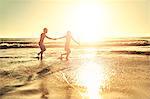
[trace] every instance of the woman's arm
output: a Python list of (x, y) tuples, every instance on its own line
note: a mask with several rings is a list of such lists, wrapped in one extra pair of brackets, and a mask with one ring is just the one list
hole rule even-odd
[(71, 37), (73, 41), (79, 45), (80, 45), (80, 43), (76, 41), (73, 37)]
[(55, 39), (61, 39), (67, 37), (65, 36), (61, 37)]

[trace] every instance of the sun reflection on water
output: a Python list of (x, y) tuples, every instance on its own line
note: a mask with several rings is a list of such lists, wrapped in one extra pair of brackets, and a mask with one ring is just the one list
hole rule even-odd
[(77, 73), (78, 78), (78, 82), (81, 86), (85, 86), (87, 88), (86, 97), (88, 97), (90, 99), (101, 99), (101, 97), (100, 93), (103, 85), (104, 85), (105, 75), (104, 69), (102, 65), (103, 64), (97, 63), (96, 62), (92, 60), (94, 57), (94, 55), (88, 55), (87, 59), (88, 58), (91, 56), (91, 57), (91, 61), (88, 60), (83, 63)]

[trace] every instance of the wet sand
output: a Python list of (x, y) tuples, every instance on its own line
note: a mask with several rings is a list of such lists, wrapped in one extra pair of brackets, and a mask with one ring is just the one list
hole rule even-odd
[[(60, 49), (50, 49), (51, 52), (47, 52), (43, 61), (40, 61), (35, 58), (31, 57), (19, 58), (1, 59), (1, 64), (0, 77), (1, 75), (0, 82), (0, 98), (3, 99), (149, 99), (150, 97), (150, 61), (150, 57), (147, 55), (130, 54), (124, 53), (103, 52), (98, 49), (79, 50), (73, 50), (69, 61), (61, 61), (56, 59), (59, 53), (53, 53), (57, 50), (59, 52)], [(18, 52), (18, 57), (23, 57), (24, 54), (20, 55), (19, 53), (22, 53), (22, 51), (27, 49), (19, 49), (15, 51)], [(33, 50), (29, 49), (26, 55), (34, 54), (36, 49)], [(8, 57), (11, 52), (4, 55)], [(11, 55), (12, 57), (16, 57), (16, 55)], [(7, 64), (2, 62), (5, 62), (7, 59)]]

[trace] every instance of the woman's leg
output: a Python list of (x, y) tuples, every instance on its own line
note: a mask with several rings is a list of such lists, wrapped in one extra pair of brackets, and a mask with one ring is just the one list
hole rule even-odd
[(71, 50), (69, 49), (66, 54), (66, 60), (68, 60), (68, 58), (71, 52)]

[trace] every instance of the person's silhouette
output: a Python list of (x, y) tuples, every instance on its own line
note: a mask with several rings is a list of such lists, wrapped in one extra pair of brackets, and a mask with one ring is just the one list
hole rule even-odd
[(56, 39), (59, 39), (66, 38), (65, 46), (65, 50), (66, 52), (62, 54), (60, 54), (62, 55), (58, 58), (62, 60), (64, 54), (65, 56), (66, 54), (66, 60), (68, 60), (69, 55), (71, 52), (70, 48), (70, 44), (71, 40), (75, 41), (76, 43), (80, 45), (72, 36), (70, 31), (67, 31), (66, 35), (62, 37)]
[(46, 51), (45, 44), (44, 46), (44, 41), (45, 37), (52, 40), (57, 40), (55, 38), (51, 38), (47, 36), (46, 37), (46, 33), (49, 31), (47, 30), (49, 29), (45, 28), (43, 29), (43, 33), (41, 33), (39, 44), (39, 46), (41, 50), (38, 54), (38, 60), (39, 58), (40, 53), (41, 55), (41, 61), (43, 58), (43, 52)]

